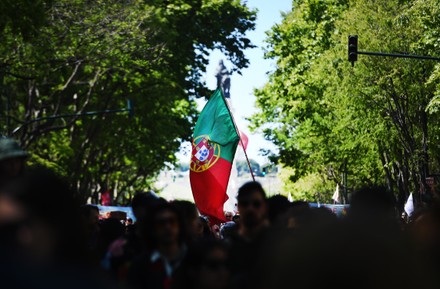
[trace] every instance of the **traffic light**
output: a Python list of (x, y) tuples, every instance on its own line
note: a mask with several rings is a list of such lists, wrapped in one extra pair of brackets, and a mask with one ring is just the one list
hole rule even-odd
[(354, 66), (354, 62), (357, 61), (358, 57), (358, 36), (356, 35), (349, 35), (348, 38), (348, 59), (352, 64), (352, 66)]

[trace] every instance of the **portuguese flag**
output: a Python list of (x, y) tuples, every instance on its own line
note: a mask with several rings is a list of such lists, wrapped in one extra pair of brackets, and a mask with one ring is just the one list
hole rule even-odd
[(237, 149), (239, 138), (232, 118), (225, 99), (222, 94), (221, 90), (217, 89), (211, 97), (203, 109), (197, 121), (193, 135), (191, 160), (190, 167), (190, 179), (191, 187), (195, 203), (201, 214), (210, 218), (211, 224), (214, 224), (227, 221), (224, 216), (223, 205), (227, 201), (228, 197), (226, 192), (235, 153)]

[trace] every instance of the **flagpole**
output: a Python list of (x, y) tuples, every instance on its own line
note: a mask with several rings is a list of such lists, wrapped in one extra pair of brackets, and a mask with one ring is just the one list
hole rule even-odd
[(224, 96), (223, 92), (221, 88), (216, 88), (220, 90), (222, 98), (225, 103), (233, 124), (236, 132), (239, 137), (239, 140), (243, 149), (248, 166), (252, 177), (252, 179), (255, 183), (255, 178), (247, 153), (242, 140), (241, 135), (239, 131), (232, 113), (228, 102)]

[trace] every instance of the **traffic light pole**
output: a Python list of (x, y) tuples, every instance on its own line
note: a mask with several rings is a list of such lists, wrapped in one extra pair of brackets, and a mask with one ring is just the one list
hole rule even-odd
[(401, 58), (411, 58), (416, 59), (435, 60), (440, 61), (440, 58), (438, 57), (425, 56), (409, 54), (403, 54), (389, 53), (373, 52), (361, 51), (357, 51), (357, 54), (369, 55), (380, 56), (390, 57)]
[(354, 64), (358, 59), (357, 55), (361, 54), (366, 55), (379, 56), (399, 58), (409, 58), (416, 59), (433, 60), (440, 61), (439, 57), (424, 56), (420, 55), (408, 54), (386, 53), (378, 52), (358, 51), (358, 36), (356, 35), (349, 35), (348, 38), (348, 60), (352, 63), (352, 67)]
[(70, 117), (78, 117), (89, 116), (105, 114), (112, 113), (128, 112), (129, 116), (133, 116), (133, 108), (132, 104), (130, 100), (128, 100), (127, 103), (127, 108), (125, 108), (110, 110), (95, 111), (87, 112), (72, 114), (65, 114), (55, 115), (37, 118), (26, 122), (14, 129), (10, 135), (14, 135), (24, 127), (32, 123), (39, 122), (39, 121), (56, 119)]

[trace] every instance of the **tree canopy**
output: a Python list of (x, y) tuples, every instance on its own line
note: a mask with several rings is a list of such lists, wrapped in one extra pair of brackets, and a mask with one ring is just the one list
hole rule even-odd
[[(39, 7), (42, 21), (35, 20), (30, 25), (37, 31), (29, 35), (16, 27), (29, 27), (27, 23), (6, 21), (0, 27), (4, 31), (0, 48), (0, 69), (2, 116), (0, 126), (4, 135), (13, 135), (32, 155), (31, 164), (49, 166), (68, 177), (84, 201), (90, 197), (97, 203), (100, 192), (108, 188), (117, 194), (116, 199), (121, 205), (127, 203), (132, 192), (148, 188), (155, 175), (168, 163), (173, 163), (181, 142), (190, 138), (197, 114), (195, 98), (204, 97), (210, 94), (201, 76), (205, 69), (210, 51), (220, 49), (233, 64), (236, 72), (249, 65), (243, 51), (254, 46), (244, 34), (254, 28), (256, 13), (238, 0), (209, 1), (205, 0), (146, 1), (136, 0), (99, 0), (95, 1), (77, 0), (30, 1), (20, 0), (21, 5), (32, 2)], [(135, 116), (119, 113), (98, 113), (107, 110), (124, 109), (129, 99), (133, 104)], [(5, 5), (0, 11), (3, 15), (16, 6)], [(89, 116), (77, 116), (91, 112), (98, 112)], [(51, 116), (69, 115), (60, 119)]]
[[(329, 200), (337, 183), (351, 191), (365, 184), (385, 184), (396, 193), (401, 207), (411, 191), (417, 194), (428, 190), (426, 178), (439, 172), (439, 152), (436, 144), (439, 133), (438, 97), (439, 85), (439, 64), (433, 61), (360, 55), (353, 68), (347, 60), (347, 40), (349, 35), (359, 35), (359, 51), (404, 53), (437, 56), (436, 48), (440, 39), (438, 35), (438, 1), (343, 1), (295, 0), (293, 4), (293, 10), (285, 15), (282, 23), (273, 27), (268, 33), (266, 57), (276, 59), (277, 65), (265, 87), (256, 91), (259, 112), (253, 116), (253, 127), (260, 130), (280, 148), (279, 160), (288, 169), (290, 183), (304, 183), (305, 179), (316, 184), (304, 186), (304, 192), (296, 186), (296, 193), (302, 196), (306, 194), (310, 199), (318, 198), (316, 192), (327, 195), (324, 199)], [(344, 176), (348, 178), (348, 184), (344, 183)]]

